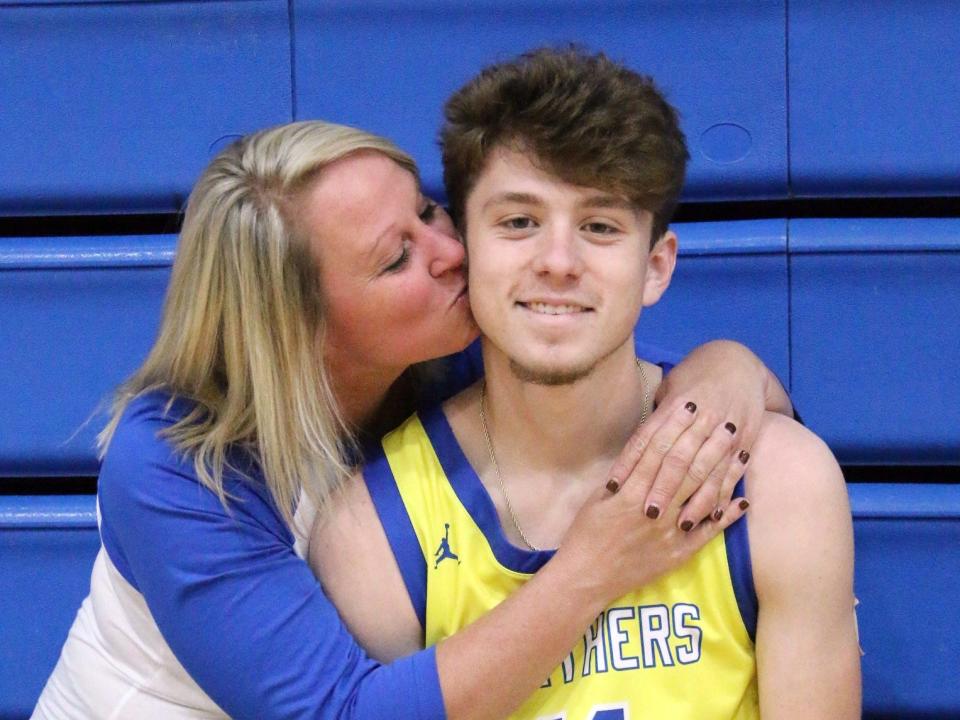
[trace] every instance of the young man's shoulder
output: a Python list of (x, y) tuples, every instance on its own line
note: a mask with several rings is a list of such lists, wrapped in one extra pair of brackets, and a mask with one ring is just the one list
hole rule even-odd
[(796, 421), (781, 414), (766, 411), (746, 474), (749, 492), (763, 504), (768, 497), (776, 500), (778, 506), (791, 499), (802, 503), (815, 502), (825, 493), (832, 497), (844, 482), (838, 463), (823, 440), (810, 430)]
[(811, 431), (793, 420), (782, 415), (766, 413), (746, 475), (746, 492), (751, 505), (747, 518), (754, 574), (761, 603), (763, 592), (789, 591), (799, 583), (815, 580), (824, 571), (824, 563), (846, 564), (847, 555), (852, 555), (852, 530), (848, 496), (840, 467), (826, 444)]

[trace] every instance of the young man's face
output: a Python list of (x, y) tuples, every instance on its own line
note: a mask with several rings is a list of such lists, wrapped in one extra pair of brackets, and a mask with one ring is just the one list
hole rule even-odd
[(493, 352), (501, 353), (519, 378), (546, 385), (566, 384), (588, 375), (598, 363), (628, 344), (632, 353), (632, 332), (642, 307), (656, 302), (669, 283), (676, 255), (676, 238), (669, 232), (650, 250), (652, 213), (634, 208), (625, 198), (592, 188), (569, 185), (535, 166), (524, 154), (501, 147), (494, 150), (465, 204), (471, 306), (477, 322)]

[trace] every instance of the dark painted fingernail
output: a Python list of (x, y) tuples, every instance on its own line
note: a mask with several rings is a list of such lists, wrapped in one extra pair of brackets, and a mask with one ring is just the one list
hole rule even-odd
[(745, 499), (742, 499), (739, 503), (739, 508), (742, 510), (746, 510), (750, 505), (749, 501)]
[(736, 433), (737, 429), (736, 425), (731, 422), (726, 422), (724, 428), (732, 435)]
[(657, 519), (660, 514), (660, 510), (658, 506), (654, 504), (648, 506), (645, 515), (650, 519)]
[(688, 532), (694, 527), (694, 523), (689, 519), (682, 522), (680, 527), (682, 531)]
[(712, 515), (712, 519), (715, 521), (720, 521), (722, 518), (724, 513), (722, 508), (717, 508)]
[(606, 484), (606, 488), (611, 494), (615, 494), (619, 491), (620, 487), (620, 483), (615, 479), (610, 479)]
[(697, 411), (697, 406), (694, 402), (690, 401), (684, 405), (686, 410), (692, 414)]
[(738, 459), (742, 464), (746, 464), (750, 458), (750, 453), (745, 450), (741, 450), (738, 455)]

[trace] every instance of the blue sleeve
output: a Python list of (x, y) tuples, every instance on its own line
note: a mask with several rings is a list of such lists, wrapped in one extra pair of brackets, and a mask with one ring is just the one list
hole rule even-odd
[[(442, 380), (427, 390), (422, 406), (428, 406), (446, 400), (477, 381), (483, 374), (483, 363), (479, 338), (463, 351), (444, 359), (446, 372)], [(673, 366), (681, 361), (682, 355), (659, 348), (635, 339), (636, 355), (654, 364), (669, 363)]]
[(369, 658), (351, 636), (304, 561), (294, 553), (292, 535), (261, 484), (234, 476), (226, 484), (233, 498), (228, 513), (214, 494), (199, 484), (190, 462), (178, 457), (156, 433), (173, 420), (162, 417), (162, 403), (148, 398), (132, 402), (117, 430), (101, 469), (99, 492), (104, 544), (115, 565), (144, 597), (161, 633), (186, 670), (213, 700), (233, 718), (343, 718), (429, 720), (445, 718), (434, 650), (429, 649), (384, 666)]

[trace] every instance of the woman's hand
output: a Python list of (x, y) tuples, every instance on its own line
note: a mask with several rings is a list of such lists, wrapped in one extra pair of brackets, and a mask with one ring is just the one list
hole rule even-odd
[(725, 503), (719, 520), (707, 518), (688, 531), (679, 530), (678, 523), (682, 504), (677, 496), (663, 508), (659, 521), (645, 516), (643, 512), (645, 496), (638, 483), (629, 482), (615, 495), (603, 488), (598, 488), (579, 511), (551, 563), (564, 563), (569, 569), (568, 574), (581, 584), (574, 596), (589, 598), (597, 611), (624, 594), (651, 583), (663, 574), (679, 567), (713, 538), (739, 519), (750, 505), (744, 498), (737, 498)]
[(623, 485), (633, 485), (632, 494), (644, 496), (643, 513), (650, 519), (658, 519), (675, 499), (685, 504), (676, 517), (677, 526), (684, 530), (691, 530), (709, 515), (716, 521), (722, 518), (737, 481), (743, 475), (765, 409), (792, 415), (790, 400), (777, 379), (749, 349), (737, 342), (721, 340), (708, 343), (695, 349), (663, 379), (656, 394), (657, 408), (646, 423), (638, 428), (612, 469), (606, 485), (614, 493)]

